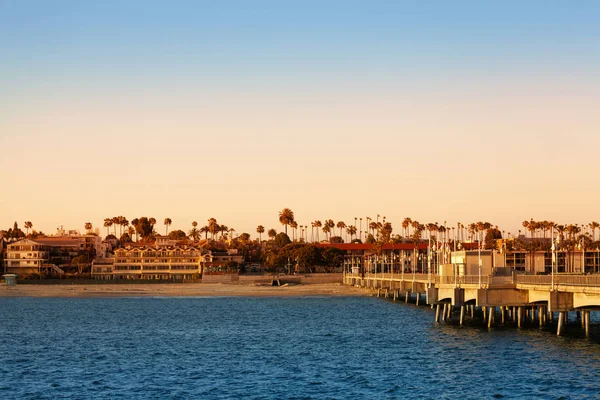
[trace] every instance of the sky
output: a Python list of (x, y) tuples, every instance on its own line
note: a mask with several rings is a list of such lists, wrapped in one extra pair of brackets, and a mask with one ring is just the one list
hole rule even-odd
[(85, 221), (101, 228), (104, 217), (156, 217), (160, 233), (165, 216), (174, 220), (171, 229), (189, 230), (194, 219), (202, 225), (210, 218), (256, 237), (256, 225), (282, 230), (277, 213), (285, 207), (292, 209), (300, 226), (324, 218), (350, 223), (357, 217), (386, 216), (399, 234), (405, 216), (424, 223), (488, 221), (514, 234), (525, 220), (552, 220), (559, 223), (588, 223), (599, 218), (600, 181), (598, 156), (600, 149), (600, 3), (595, 1), (266, 1), (57, 1), (0, 0), (0, 230), (29, 219), (37, 230), (53, 234), (58, 226), (82, 230)]

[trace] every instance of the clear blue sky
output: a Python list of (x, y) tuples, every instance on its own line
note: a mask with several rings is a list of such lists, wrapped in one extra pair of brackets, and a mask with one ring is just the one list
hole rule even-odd
[(596, 203), (600, 190), (597, 168), (600, 85), (600, 2), (587, 1), (468, 2), (429, 1), (168, 1), (0, 1), (0, 174), (5, 190), (0, 199), (0, 229), (27, 219), (48, 233), (60, 224), (80, 229), (87, 220), (98, 226), (104, 217), (116, 215), (172, 217), (174, 228), (188, 229), (190, 221), (215, 218), (240, 232), (254, 232), (257, 224), (278, 228), (277, 211), (286, 206), (294, 210), (301, 224), (317, 219), (353, 220), (354, 216), (385, 214), (399, 232), (401, 219), (407, 215), (424, 222), (488, 220), (514, 232), (522, 220), (532, 218), (578, 223), (599, 219)]

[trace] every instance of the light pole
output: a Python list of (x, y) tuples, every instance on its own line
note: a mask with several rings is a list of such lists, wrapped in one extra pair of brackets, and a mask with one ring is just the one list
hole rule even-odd
[(428, 251), (427, 255), (428, 261), (428, 286), (426, 287), (430, 288), (431, 286), (431, 235), (429, 236), (428, 245)]
[(478, 284), (480, 290), (481, 288), (481, 272), (482, 268), (481, 249), (481, 231), (479, 231), (479, 235), (478, 252)]
[(554, 233), (554, 231), (553, 226), (551, 230), (552, 242), (551, 250), (552, 252), (551, 274), (551, 280), (552, 292), (554, 289), (554, 272), (556, 261), (556, 252), (557, 242), (555, 242)]
[[(455, 288), (457, 287), (458, 274), (456, 260), (457, 257), (456, 252), (456, 236), (454, 233), (453, 238), (453, 240), (454, 254), (452, 258), (453, 268), (454, 272)], [(453, 229), (453, 234), (454, 232), (454, 226)]]

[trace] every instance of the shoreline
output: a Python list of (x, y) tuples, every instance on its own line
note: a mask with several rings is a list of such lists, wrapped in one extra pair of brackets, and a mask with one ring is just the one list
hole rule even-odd
[(125, 285), (119, 284), (74, 284), (38, 285), (32, 284), (12, 286), (0, 286), (0, 298), (17, 298), (24, 297), (47, 298), (97, 298), (120, 297), (304, 297), (317, 296), (340, 297), (356, 297), (369, 295), (364, 290), (339, 283), (313, 284), (304, 284), (281, 286), (277, 286), (250, 284), (198, 283), (168, 284), (147, 284), (142, 283)]

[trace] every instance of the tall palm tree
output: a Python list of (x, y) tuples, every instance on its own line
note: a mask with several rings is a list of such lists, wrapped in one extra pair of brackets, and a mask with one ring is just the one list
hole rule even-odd
[(405, 217), (402, 223), (403, 230), (404, 228), (404, 233), (405, 237), (411, 236), (410, 235), (410, 228), (412, 221), (413, 220), (409, 217)]
[(208, 221), (208, 225), (209, 231), (211, 234), (211, 239), (214, 240), (215, 235), (220, 231), (220, 227), (215, 218), (210, 218)]
[(259, 235), (259, 243), (263, 242), (262, 241), (261, 236), (265, 231), (265, 230), (264, 226), (260, 225), (258, 225), (256, 230)]
[(119, 218), (117, 217), (112, 217), (111, 220), (112, 224), (110, 225), (113, 226), (113, 235), (115, 236), (117, 235), (116, 230), (116, 228), (119, 223)]
[(335, 223), (332, 219), (328, 219), (327, 221), (326, 219), (326, 224), (329, 228), (329, 238), (331, 238), (331, 232), (333, 232), (335, 228)]
[(592, 239), (595, 243), (595, 230), (599, 228), (600, 228), (600, 224), (598, 222), (592, 221), (593, 222), (589, 223), (589, 226), (592, 230)]
[(350, 235), (351, 237), (351, 241), (353, 240), (353, 236), (356, 234), (357, 230), (356, 226), (350, 226), (346, 228), (346, 233)]
[(105, 218), (104, 221), (104, 227), (108, 228), (107, 229), (107, 237), (109, 234), (109, 229), (113, 224), (112, 218)]
[(271, 228), (272, 229), (269, 229), (267, 233), (270, 240), (273, 240), (277, 235), (277, 233), (275, 229)]
[[(343, 221), (339, 221), (336, 225), (336, 226), (340, 231), (340, 239), (342, 236), (342, 231), (345, 227), (346, 229), (346, 225)], [(346, 238), (347, 240), (347, 235)]]
[(86, 222), (84, 226), (88, 234), (92, 229), (92, 227), (93, 227), (91, 222)]
[(294, 214), (292, 210), (288, 208), (283, 208), (279, 213), (279, 220), (281, 224), (285, 226), (285, 232), (287, 236), (287, 230), (288, 224), (289, 226), (293, 220), (294, 222)]
[(129, 227), (130, 223), (125, 217), (123, 217), (122, 224), (125, 230), (126, 229)]
[(298, 226), (297, 222), (294, 220), (292, 221), (291, 221), (289, 225), (293, 230), (293, 241), (297, 240), (296, 239), (296, 234)]
[(322, 222), (320, 220), (316, 220), (315, 222), (314, 220), (314, 226), (316, 229), (317, 242), (319, 242), (319, 230), (322, 226)]
[(329, 239), (330, 237), (331, 228), (330, 228), (329, 224), (325, 224), (322, 228), (322, 231), (326, 234), (326, 238)]
[(172, 223), (172, 220), (170, 218), (166, 218), (164, 219), (164, 223), (166, 230), (166, 236), (168, 236), (168, 231), (169, 227)]
[(26, 229), (26, 235), (28, 235), (28, 233), (29, 229), (33, 226), (31, 221), (25, 221), (24, 226)]
[(155, 218), (151, 217), (148, 221), (149, 221), (150, 225), (154, 226), (157, 222)]
[(203, 232), (205, 236), (205, 240), (207, 240), (207, 236), (210, 231), (209, 226), (208, 225), (202, 226), (199, 231), (201, 235)]
[(229, 231), (229, 228), (225, 225), (219, 225), (219, 231), (221, 235), (220, 236), (221, 240), (223, 238), (224, 234), (225, 233)]
[(359, 218), (360, 224), (360, 228), (359, 230), (361, 237), (359, 238), (362, 242), (362, 217)]
[(135, 228), (136, 240), (137, 241), (138, 239), (137, 224), (138, 226), (139, 220), (138, 218), (133, 218), (131, 222), (131, 226)]

